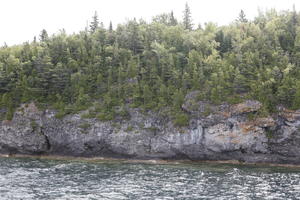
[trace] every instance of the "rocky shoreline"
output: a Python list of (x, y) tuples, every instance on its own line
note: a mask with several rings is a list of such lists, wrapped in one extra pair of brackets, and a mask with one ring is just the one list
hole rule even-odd
[(212, 164), (231, 165), (244, 166), (244, 165), (248, 166), (267, 167), (274, 167), (293, 168), (297, 169), (300, 168), (300, 164), (285, 164), (263, 163), (249, 163), (241, 162), (237, 160), (201, 160), (197, 161), (185, 160), (171, 160), (153, 159), (149, 160), (141, 159), (129, 159), (121, 158), (99, 157), (80, 157), (76, 156), (76, 157), (71, 156), (39, 155), (14, 154), (13, 155), (7, 154), (0, 154), (0, 158), (4, 158), (25, 159), (35, 159), (50, 160), (78, 162), (102, 163), (113, 163), (136, 164), (140, 164), (167, 165), (190, 164), (194, 165), (201, 164)]
[(195, 101), (196, 92), (187, 95), (182, 108), (191, 117), (188, 127), (177, 127), (169, 120), (160, 117), (157, 113), (151, 112), (144, 114), (137, 109), (129, 109), (130, 119), (104, 122), (94, 118), (90, 119), (83, 118), (82, 113), (68, 115), (61, 119), (55, 117), (56, 111), (52, 110), (39, 111), (34, 103), (22, 105), (15, 113), (12, 121), (2, 121), (0, 128), (0, 153), (10, 155), (18, 154), (33, 155), (91, 157), (124, 158), (138, 160), (159, 160), (222, 161), (235, 160), (239, 162), (252, 163), (300, 164), (300, 111), (290, 111), (284, 108), (279, 108), (280, 112), (276, 115), (261, 117), (255, 115), (262, 106), (260, 102), (250, 100), (234, 105), (224, 104), (216, 106), (202, 101)]
[(235, 160), (201, 160), (197, 161), (185, 160), (171, 160), (153, 159), (149, 160), (141, 159), (129, 159), (121, 158), (99, 157), (75, 157), (71, 156), (39, 155), (16, 154), (11, 155), (7, 154), (0, 154), (0, 158), (26, 159), (32, 159), (51, 160), (64, 161), (77, 162), (100, 163), (114, 163), (135, 164), (139, 164), (168, 165), (191, 164), (191, 165), (204, 164), (229, 165), (246, 166), (269, 167), (271, 167), (296, 168), (294, 169), (300, 168), (299, 164), (285, 164), (263, 163), (248, 163), (242, 162)]

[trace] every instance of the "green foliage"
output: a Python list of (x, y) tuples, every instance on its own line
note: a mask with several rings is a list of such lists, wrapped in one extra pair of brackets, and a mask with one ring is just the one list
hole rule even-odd
[(270, 139), (274, 137), (274, 133), (273, 135), (274, 132), (271, 130), (267, 128), (266, 130), (265, 128), (266, 136)]
[(83, 123), (79, 125), (79, 128), (86, 130), (92, 126), (88, 123)]
[(189, 124), (189, 116), (187, 114), (181, 113), (177, 113), (179, 114), (176, 114), (174, 119), (173, 121), (175, 126), (184, 127), (184, 126), (188, 126)]
[(88, 122), (82, 123), (78, 126), (81, 130), (81, 133), (87, 134), (88, 133), (88, 129), (92, 126), (88, 123), (86, 123)]
[(229, 96), (226, 101), (230, 104), (237, 104), (242, 102), (242, 98), (240, 96), (234, 95), (233, 96)]
[(79, 93), (75, 104), (76, 106), (76, 110), (78, 111), (83, 110), (89, 107), (90, 103), (90, 99), (89, 95), (85, 94), (84, 93), (84, 88), (81, 87), (79, 90)]
[(99, 27), (99, 22), (97, 12), (95, 12), (95, 13), (92, 20), (90, 27), (90, 30), (93, 34)]
[(12, 120), (13, 118), (14, 112), (14, 108), (13, 107), (9, 107), (7, 112), (6, 113), (6, 117), (5, 115), (6, 120)]
[(296, 90), (292, 104), (292, 108), (295, 109), (299, 109), (300, 107), (300, 81), (297, 81), (296, 84), (296, 88), (295, 88)]
[[(44, 29), (40, 35), (40, 41), (35, 41), (9, 47), (5, 46), (0, 49), (0, 108), (6, 119), (11, 120), (16, 107), (25, 102), (34, 102), (45, 107), (52, 107), (58, 110), (56, 117), (61, 118), (68, 114), (88, 109), (96, 100), (100, 104), (83, 117), (90, 118), (96, 117), (102, 120), (111, 120), (120, 116), (126, 120), (130, 117), (125, 110), (117, 110), (123, 105), (140, 108), (145, 111), (153, 110), (158, 111), (168, 108), (175, 113), (181, 113), (181, 106), (187, 93), (194, 90), (199, 90), (199, 99), (217, 104), (224, 102), (237, 103), (247, 98), (256, 99), (263, 103), (261, 114), (276, 112), (276, 105), (283, 105), (292, 109), (300, 109), (300, 53), (300, 15), (295, 10), (278, 13), (274, 10), (262, 13), (252, 21), (246, 19), (245, 13), (241, 11), (238, 20), (230, 25), (218, 27), (215, 23), (206, 23), (204, 28), (193, 29), (190, 7), (186, 4), (183, 22), (179, 23), (172, 12), (154, 17), (152, 22), (148, 23), (134, 19), (119, 25), (114, 30), (111, 23), (109, 29), (104, 28), (95, 13), (89, 28), (77, 34), (68, 35), (63, 31), (50, 37)], [(183, 113), (175, 117), (185, 122)]]
[(241, 10), (238, 17), (237, 21), (244, 23), (248, 22), (248, 19), (247, 21), (246, 16), (243, 10)]
[(191, 13), (190, 8), (187, 2), (185, 5), (185, 7), (183, 19), (183, 24), (185, 29), (192, 30), (192, 26), (193, 26), (191, 18)]
[(88, 110), (88, 112), (81, 115), (82, 118), (87, 118), (88, 119), (92, 118), (96, 118), (97, 112), (94, 111), (96, 110)]
[(30, 124), (33, 131), (36, 131), (38, 129), (39, 125), (33, 120), (31, 120)]
[(126, 129), (125, 132), (132, 132), (134, 130), (133, 126), (129, 125)]
[(67, 115), (64, 111), (60, 111), (56, 113), (55, 116), (57, 119), (61, 119)]
[(201, 114), (206, 117), (209, 116), (212, 112), (212, 110), (210, 106), (209, 105), (205, 105), (204, 112)]
[(184, 96), (182, 91), (180, 90), (178, 90), (178, 92), (177, 90), (173, 96), (173, 105), (175, 109), (180, 110), (181, 108), (182, 103), (183, 105), (184, 100)]
[(126, 108), (122, 107), (119, 111), (118, 109), (117, 115), (121, 117), (122, 119), (129, 120), (130, 118), (131, 117), (129, 112)]
[(257, 116), (257, 113), (250, 112), (246, 114), (247, 118), (249, 121), (253, 121)]
[(12, 96), (10, 94), (6, 93), (5, 92), (2, 96), (1, 104), (0, 104), (1, 106), (0, 107), (8, 108), (7, 109), (5, 116), (5, 119), (8, 120), (12, 120), (13, 118), (14, 113), (15, 109), (13, 105), (13, 103)]
[(145, 128), (143, 129), (150, 131), (150, 132), (154, 132), (154, 133), (160, 130), (156, 127), (152, 126), (151, 127)]
[(109, 121), (114, 119), (115, 118), (115, 114), (112, 112), (103, 112), (99, 114), (98, 113), (97, 117), (99, 120), (104, 121)]

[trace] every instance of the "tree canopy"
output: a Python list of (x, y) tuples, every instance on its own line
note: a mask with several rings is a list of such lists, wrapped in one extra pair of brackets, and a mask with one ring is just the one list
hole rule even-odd
[(300, 15), (295, 10), (278, 12), (273, 9), (260, 14), (253, 21), (245, 19), (245, 15), (242, 11), (235, 21), (225, 26), (218, 26), (213, 23), (206, 23), (203, 28), (192, 29), (192, 22), (189, 8), (186, 4), (183, 21), (174, 18), (173, 12), (154, 17), (152, 23), (134, 19), (113, 28), (111, 23), (108, 29), (100, 26), (97, 13), (95, 13), (89, 29), (75, 34), (67, 35), (64, 30), (57, 34), (48, 37), (47, 31), (43, 30), (40, 35), (40, 40), (9, 47), (5, 46), (0, 48), (0, 108), (5, 114), (6, 118), (11, 118), (13, 110), (21, 103), (33, 101), (46, 106), (52, 106), (58, 109), (62, 115), (88, 107), (96, 101), (99, 105), (98, 113), (100, 119), (111, 119), (115, 114), (116, 107), (121, 107), (125, 105), (142, 108), (146, 110), (171, 108), (174, 112), (181, 113), (181, 104), (186, 93), (197, 89), (200, 93), (199, 99), (212, 102), (218, 104), (224, 102), (235, 103), (245, 99), (255, 99), (262, 102), (267, 112), (276, 112), (276, 105), (282, 105), (292, 109), (300, 109)]

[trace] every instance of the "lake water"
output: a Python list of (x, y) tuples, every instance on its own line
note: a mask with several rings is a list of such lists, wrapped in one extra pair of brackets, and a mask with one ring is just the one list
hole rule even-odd
[(71, 161), (25, 158), (0, 158), (0, 199), (71, 199), (144, 199), (227, 199), (300, 199), (300, 168), (289, 168), (260, 166), (198, 163), (172, 164), (157, 165), (151, 164), (124, 163), (117, 161), (110, 162), (108, 161), (94, 162), (78, 161)]

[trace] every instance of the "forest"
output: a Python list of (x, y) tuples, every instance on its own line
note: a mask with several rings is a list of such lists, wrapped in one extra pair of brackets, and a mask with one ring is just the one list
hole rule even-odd
[(290, 109), (300, 109), (300, 15), (295, 9), (279, 12), (273, 9), (259, 13), (253, 20), (249, 20), (244, 12), (237, 13), (237, 18), (228, 25), (220, 26), (211, 22), (200, 25), (194, 24), (189, 6), (186, 4), (183, 13), (183, 19), (175, 19), (173, 12), (163, 14), (153, 17), (152, 21), (148, 22), (142, 19), (133, 19), (116, 26), (111, 22), (106, 29), (97, 13), (93, 15), (90, 24), (83, 30), (77, 33), (67, 34), (64, 30), (49, 36), (46, 30), (42, 30), (39, 37), (19, 45), (10, 46), (4, 45), (0, 47), (0, 114), (2, 119), (11, 120), (14, 112), (19, 105), (23, 103), (35, 102), (41, 108), (52, 108), (58, 110), (57, 117), (62, 117), (67, 114), (74, 113), (91, 108), (85, 117), (96, 117), (101, 120), (111, 120), (118, 116), (126, 118), (128, 114), (127, 107), (139, 108), (144, 111), (163, 111), (180, 125), (184, 125), (188, 116), (181, 108), (185, 95), (191, 91), (199, 90), (199, 100), (208, 101), (214, 104), (228, 103), (233, 104), (248, 99), (259, 100), (263, 105), (263, 114), (277, 113), (277, 106), (283, 106)]

